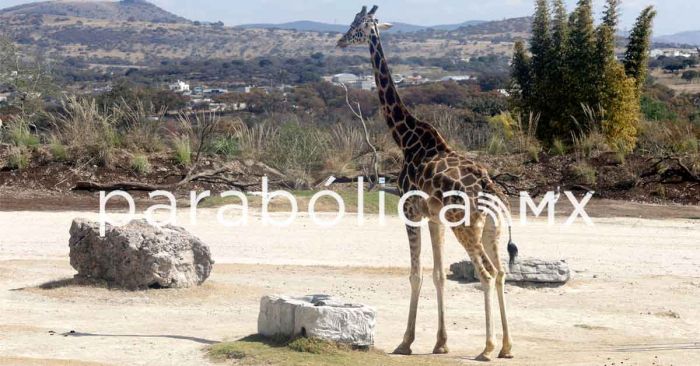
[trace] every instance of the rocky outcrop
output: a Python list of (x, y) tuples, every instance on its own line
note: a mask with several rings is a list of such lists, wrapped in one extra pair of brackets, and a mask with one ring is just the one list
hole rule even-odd
[(75, 219), (70, 229), (70, 264), (78, 271), (77, 278), (105, 281), (111, 286), (129, 289), (162, 288), (182, 288), (200, 285), (209, 277), (213, 264), (208, 246), (199, 239), (182, 228), (173, 226), (156, 227), (149, 224), (144, 220), (137, 220), (121, 227), (107, 225), (104, 238), (99, 236), (99, 223), (79, 219)]
[(301, 336), (348, 344), (360, 347), (367, 347), (374, 344), (376, 311), (368, 306), (357, 304), (348, 304), (341, 300), (325, 295), (314, 295), (302, 297), (278, 296), (266, 296), (262, 298), (258, 322), (258, 333), (264, 336), (271, 337), (283, 336), (290, 338)]
[[(508, 263), (504, 261), (503, 266), (507, 271), (506, 280), (508, 282), (542, 284), (562, 284), (567, 283), (571, 276), (569, 267), (565, 260), (553, 261), (548, 261), (536, 259), (525, 259), (523, 260), (517, 260), (514, 265), (509, 267)], [(473, 282), (479, 282), (478, 274), (474, 272), (474, 267), (471, 261), (466, 260), (461, 262), (453, 264), (450, 268), (455, 279)]]

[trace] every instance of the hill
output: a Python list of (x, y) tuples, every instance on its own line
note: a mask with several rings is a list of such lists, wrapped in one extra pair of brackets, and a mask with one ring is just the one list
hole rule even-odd
[[(59, 1), (30, 3), (0, 10), (0, 22), (3, 26), (0, 31), (28, 51), (35, 51), (57, 60), (68, 59), (92, 67), (157, 67), (167, 60), (200, 59), (252, 59), (260, 57), (305, 57), (318, 52), (328, 55), (357, 55), (366, 57), (366, 49), (361, 47), (344, 50), (337, 49), (338, 32), (347, 31), (347, 25), (337, 25), (306, 21), (272, 25), (266, 24), (227, 27), (220, 23), (193, 22), (168, 12), (144, 0), (100, 1), (63, 0)], [(429, 28), (402, 23), (395, 23), (394, 32), (387, 34), (385, 49), (394, 57), (406, 59), (411, 57), (466, 59), (494, 54), (506, 56), (511, 54), (515, 37), (528, 37), (528, 18), (491, 22), (473, 21), (450, 25), (438, 25)]]
[(488, 35), (512, 33), (513, 34), (530, 34), (532, 26), (532, 17), (522, 17), (518, 18), (514, 18), (497, 21), (483, 22), (475, 24), (468, 24), (450, 32), (453, 35), (469, 36), (472, 35)]
[[(295, 22), (279, 23), (276, 24), (268, 23), (246, 24), (237, 26), (237, 28), (250, 29), (277, 29), (318, 32), (333, 32), (342, 33), (347, 31), (349, 25), (343, 24), (333, 24), (311, 21), (293, 21)], [(441, 31), (448, 31), (455, 30), (461, 27), (476, 25), (486, 23), (485, 21), (474, 20), (456, 24), (448, 24), (429, 26), (416, 25), (407, 23), (395, 22), (391, 22), (394, 26), (387, 33), (399, 33), (397, 32), (408, 33), (430, 29)]]
[(700, 30), (696, 31), (690, 31), (678, 33), (670, 35), (656, 37), (654, 41), (660, 42), (678, 44), (687, 45), (691, 45), (700, 46)]
[(137, 21), (157, 23), (188, 23), (187, 19), (168, 12), (144, 0), (97, 1), (60, 0), (62, 1), (49, 1), (29, 3), (0, 10), (0, 16), (11, 16), (15, 15), (32, 16), (43, 16), (70, 17), (116, 21)]

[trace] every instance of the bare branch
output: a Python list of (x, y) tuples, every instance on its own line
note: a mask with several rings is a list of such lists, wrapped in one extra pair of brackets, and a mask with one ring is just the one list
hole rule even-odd
[(360, 102), (356, 102), (357, 109), (356, 111), (350, 101), (349, 96), (349, 90), (345, 84), (341, 83), (341, 85), (345, 92), (345, 97), (347, 105), (355, 116), (359, 119), (362, 124), (364, 132), (366, 142), (371, 149), (373, 155), (372, 160), (372, 164), (374, 171), (374, 176), (370, 184), (369, 191), (373, 190), (378, 183), (379, 177), (379, 156), (376, 147), (372, 144), (368, 128), (362, 113)]

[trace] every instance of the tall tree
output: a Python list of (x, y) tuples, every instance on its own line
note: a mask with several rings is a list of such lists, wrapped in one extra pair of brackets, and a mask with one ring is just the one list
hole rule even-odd
[(522, 41), (517, 41), (515, 44), (514, 55), (511, 67), (511, 78), (510, 92), (512, 96), (512, 101), (515, 108), (521, 112), (526, 113), (531, 112), (532, 94), (532, 80), (531, 59), (528, 54)]
[(603, 67), (607, 64), (615, 59), (615, 46), (616, 42), (615, 37), (619, 20), (619, 7), (622, 0), (608, 0), (604, 14), (603, 21), (597, 29), (597, 55), (596, 55), (598, 66)]
[(637, 19), (634, 27), (631, 33), (624, 61), (625, 70), (627, 75), (635, 79), (637, 90), (640, 92), (646, 80), (648, 71), (649, 54), (651, 43), (653, 21), (657, 14), (653, 7), (650, 6), (645, 8)]
[(618, 151), (628, 153), (634, 149), (637, 141), (640, 112), (640, 98), (636, 88), (635, 79), (627, 76), (623, 65), (616, 61), (609, 64), (604, 71), (604, 86), (601, 91), (602, 106), (605, 112), (600, 128), (605, 136), (609, 144)]
[(568, 14), (563, 0), (553, 0), (552, 5), (553, 16), (552, 27), (552, 39), (550, 79), (551, 88), (550, 92), (551, 94), (550, 103), (558, 107), (551, 113), (549, 121), (543, 121), (539, 124), (542, 128), (549, 127), (555, 129), (559, 128), (560, 121), (566, 120), (570, 117), (566, 111), (571, 109), (569, 106), (573, 104), (570, 97), (567, 76), (568, 72), (567, 61), (567, 53), (569, 39)]
[(551, 26), (551, 15), (549, 7), (548, 0), (536, 0), (536, 8), (532, 28), (532, 37), (530, 43), (530, 51), (532, 55), (532, 61), (533, 93), (537, 102), (533, 107), (537, 112), (542, 114), (544, 118), (548, 118), (550, 107), (549, 103), (539, 103), (547, 100), (551, 89), (549, 74), (550, 68), (552, 47)]
[[(585, 120), (582, 105), (594, 106), (598, 103), (596, 82), (598, 71), (596, 65), (596, 39), (591, 0), (579, 0), (577, 7), (570, 17), (569, 24), (570, 34), (567, 52), (568, 80), (567, 84), (573, 101), (572, 109), (566, 112), (571, 114), (572, 119), (575, 118), (580, 121)], [(571, 119), (562, 123), (563, 130), (557, 131), (559, 136), (566, 136), (572, 132)]]

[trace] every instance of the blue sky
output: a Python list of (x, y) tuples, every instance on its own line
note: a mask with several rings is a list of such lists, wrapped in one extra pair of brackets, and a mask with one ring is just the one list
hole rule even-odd
[[(532, 14), (534, 0), (242, 0), (152, 0), (152, 2), (172, 12), (193, 20), (222, 21), (228, 25), (251, 23), (276, 23), (297, 20), (311, 20), (342, 24), (349, 23), (363, 4), (369, 5), (376, 4), (380, 6), (379, 16), (382, 20), (426, 25), (456, 23), (468, 20), (493, 20)], [(656, 34), (661, 35), (690, 30), (699, 30), (700, 0), (624, 0), (622, 10), (623, 15), (622, 28), (630, 28), (641, 9), (648, 5), (655, 5), (659, 13), (656, 25)], [(27, 0), (0, 0), (0, 8), (28, 2)], [(593, 0), (600, 12), (605, 0)], [(567, 0), (570, 10), (577, 0)]]

